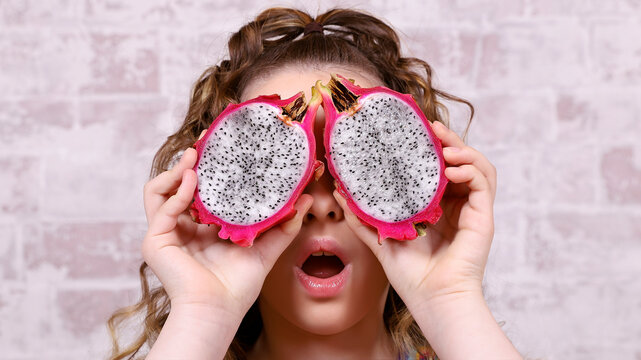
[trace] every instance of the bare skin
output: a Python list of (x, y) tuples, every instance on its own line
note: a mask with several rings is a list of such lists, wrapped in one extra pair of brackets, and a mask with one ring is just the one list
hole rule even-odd
[[(196, 185), (196, 175), (192, 169), (196, 160), (196, 152), (189, 148), (175, 167), (153, 179), (145, 187), (145, 206), (149, 227), (143, 243), (143, 256), (163, 285), (172, 303), (171, 313), (158, 339), (149, 353), (148, 359), (217, 359), (223, 357), (244, 315), (255, 300), (259, 301), (264, 327), (258, 342), (249, 354), (249, 359), (328, 359), (395, 358), (390, 337), (385, 331), (382, 319), (384, 300), (389, 284), (399, 293), (440, 359), (522, 359), (496, 323), (482, 295), (481, 284), (493, 235), (493, 205), (496, 188), (496, 170), (483, 155), (468, 146), (453, 132), (437, 123), (432, 128), (442, 141), (447, 168), (445, 174), (451, 182), (442, 203), (445, 215), (425, 236), (412, 241), (401, 242), (388, 240), (379, 245), (376, 231), (360, 222), (345, 204), (345, 200), (334, 190), (333, 181), (327, 172), (319, 181), (312, 181), (296, 204), (297, 216), (260, 236), (252, 248), (242, 248), (216, 238), (217, 229), (193, 223), (186, 211)], [(291, 275), (292, 259), (309, 238), (330, 236), (338, 241), (354, 262), (354, 274), (339, 296), (322, 303), (306, 297)], [(244, 100), (263, 94), (279, 93), (283, 98), (305, 89), (309, 100), (309, 89), (318, 78), (327, 82), (330, 72), (338, 72), (365, 86), (376, 86), (379, 80), (355, 70), (327, 66), (312, 70), (290, 67), (250, 84), (243, 95)], [(316, 136), (321, 138), (324, 115), (320, 110), (316, 120)], [(318, 148), (319, 160), (325, 149)]]

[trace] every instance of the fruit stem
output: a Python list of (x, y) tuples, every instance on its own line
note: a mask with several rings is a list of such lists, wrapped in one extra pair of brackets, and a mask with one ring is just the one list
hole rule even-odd
[(427, 235), (426, 228), (427, 230), (427, 225), (424, 223), (417, 223), (415, 224), (414, 225), (415, 230), (416, 229), (418, 236), (423, 236)]
[(332, 100), (334, 103), (336, 110), (340, 113), (347, 112), (352, 113), (356, 111), (356, 107), (358, 104), (358, 100), (359, 96), (356, 95), (352, 92), (335, 77), (333, 75), (332, 78), (328, 83), (327, 86), (330, 90), (332, 95)]
[(292, 121), (302, 122), (307, 109), (307, 105), (304, 93), (301, 92), (299, 97), (296, 98), (296, 100), (282, 107), (282, 113), (281, 120), (290, 125)]

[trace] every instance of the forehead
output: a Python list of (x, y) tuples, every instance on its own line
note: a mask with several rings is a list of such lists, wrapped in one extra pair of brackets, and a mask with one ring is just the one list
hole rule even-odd
[(335, 73), (339, 74), (347, 78), (354, 79), (356, 84), (362, 87), (371, 87), (383, 85), (382, 81), (378, 79), (375, 75), (353, 68), (329, 64), (327, 65), (304, 66), (302, 65), (289, 65), (275, 71), (271, 72), (265, 76), (253, 80), (248, 83), (244, 90), (240, 100), (245, 101), (261, 95), (279, 94), (283, 99), (292, 96), (301, 91), (305, 92), (305, 98), (309, 100), (311, 97), (311, 89), (317, 80), (321, 80), (325, 85), (331, 79), (330, 74)]

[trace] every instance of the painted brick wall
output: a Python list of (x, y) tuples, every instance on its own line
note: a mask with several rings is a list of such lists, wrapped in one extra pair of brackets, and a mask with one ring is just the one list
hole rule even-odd
[[(434, 66), (440, 87), (472, 100), (478, 110), (469, 137), (470, 144), (483, 151), (498, 168), (499, 184), (496, 207), (496, 234), (486, 279), (487, 301), (522, 354), (534, 359), (641, 359), (641, 145), (641, 2), (634, 0), (515, 0), (371, 1), (339, 3), (371, 11), (387, 20), (401, 32), (407, 53), (426, 59)], [(146, 229), (141, 194), (155, 150), (177, 126), (185, 112), (190, 86), (207, 65), (220, 61), (227, 36), (264, 7), (265, 1), (127, 0), (0, 0), (0, 359), (103, 359), (110, 345), (103, 321), (117, 307), (134, 302), (138, 295), (139, 245)], [(339, 2), (338, 1), (281, 1), (273, 5), (295, 5), (315, 13)], [(467, 114), (461, 108), (451, 108), (455, 127), (462, 128)]]

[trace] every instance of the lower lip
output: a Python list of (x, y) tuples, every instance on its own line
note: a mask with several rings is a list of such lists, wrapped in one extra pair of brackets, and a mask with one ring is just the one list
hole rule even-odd
[(305, 273), (301, 268), (297, 267), (294, 270), (298, 279), (310, 296), (317, 298), (328, 298), (337, 296), (344, 287), (351, 272), (351, 264), (347, 264), (340, 273), (328, 278), (320, 278), (311, 276)]

